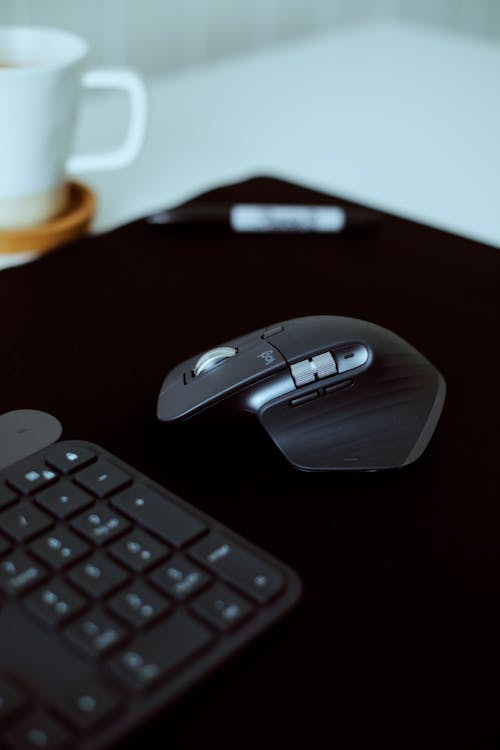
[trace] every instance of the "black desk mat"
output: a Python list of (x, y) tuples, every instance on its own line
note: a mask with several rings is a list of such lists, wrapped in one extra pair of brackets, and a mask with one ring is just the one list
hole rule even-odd
[[(1, 332), (0, 413), (21, 407), (50, 411), (64, 423), (64, 437), (95, 441), (297, 569), (305, 583), (305, 600), (289, 620), (127, 743), (128, 750), (143, 741), (150, 747), (194, 748), (199, 746), (284, 747), (295, 741), (317, 747), (356, 748), (367, 742), (396, 747), (496, 747), (499, 739), (500, 657), (500, 509), (497, 473), (498, 390), (499, 250), (385, 214), (376, 233), (329, 236), (174, 235), (137, 221), (104, 235), (79, 240), (28, 265), (0, 272), (0, 326)], [(368, 319), (397, 332), (435, 363), (447, 380), (448, 394), (442, 419), (426, 452), (416, 464), (396, 472), (350, 476), (301, 474), (291, 469), (256, 424), (211, 422), (168, 428), (155, 422), (156, 397), (165, 373), (185, 357), (261, 326), (307, 314), (336, 314)], [(277, 180), (260, 178), (211, 191), (203, 201), (307, 202), (352, 204)]]

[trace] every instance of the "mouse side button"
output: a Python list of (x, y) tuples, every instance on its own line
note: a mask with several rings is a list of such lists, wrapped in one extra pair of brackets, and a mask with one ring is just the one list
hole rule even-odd
[(363, 365), (367, 362), (369, 355), (367, 348), (363, 344), (357, 343), (350, 346), (344, 347), (335, 351), (335, 356), (339, 374), (354, 369)]

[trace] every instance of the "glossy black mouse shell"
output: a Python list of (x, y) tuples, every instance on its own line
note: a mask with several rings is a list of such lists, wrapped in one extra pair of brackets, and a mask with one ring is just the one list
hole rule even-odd
[(180, 364), (167, 375), (160, 392), (157, 414), (160, 421), (175, 422), (193, 417), (203, 410), (212, 409), (215, 417), (218, 403), (225, 402), (234, 408), (236, 421), (239, 410), (253, 412), (269, 435), (291, 464), (299, 469), (310, 471), (368, 471), (401, 467), (415, 461), (425, 449), (434, 431), (443, 407), (446, 388), (444, 379), (432, 364), (411, 345), (391, 331), (370, 322), (339, 316), (310, 316), (281, 322), (230, 341), (203, 355), (199, 354)]

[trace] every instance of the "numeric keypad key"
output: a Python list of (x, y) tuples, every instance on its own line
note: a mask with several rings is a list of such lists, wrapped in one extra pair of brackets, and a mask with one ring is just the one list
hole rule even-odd
[(194, 515), (187, 512), (164, 494), (156, 492), (141, 484), (134, 484), (133, 486), (117, 495), (111, 499), (111, 504), (116, 508), (145, 528), (158, 535), (169, 544), (179, 548), (201, 534), (206, 528), (205, 524)]
[(21, 595), (43, 581), (48, 575), (47, 570), (32, 558), (21, 550), (15, 550), (0, 560), (0, 588), (11, 596), (17, 596)]
[(213, 532), (189, 549), (189, 553), (193, 558), (209, 568), (229, 583), (234, 586), (260, 604), (264, 604), (270, 601), (284, 586), (284, 578), (280, 571), (268, 564), (249, 550), (235, 543), (217, 532)]
[(68, 577), (77, 587), (81, 589), (90, 596), (97, 599), (105, 596), (121, 586), (128, 580), (129, 576), (123, 569), (114, 563), (102, 553), (96, 553), (75, 567), (71, 570)]
[(78, 516), (72, 521), (71, 526), (88, 540), (95, 546), (100, 546), (110, 541), (125, 532), (130, 526), (130, 522), (117, 512), (110, 509), (105, 506), (97, 504), (96, 506)]
[(26, 495), (34, 493), (43, 487), (51, 483), (57, 479), (57, 474), (51, 469), (42, 460), (33, 460), (29, 459), (8, 472), (7, 479), (8, 483), (15, 489), (22, 494)]
[(0, 528), (6, 535), (19, 542), (23, 542), (34, 537), (41, 532), (53, 525), (53, 520), (43, 512), (27, 501), (23, 501), (6, 510), (0, 514)]
[(27, 597), (25, 603), (27, 609), (37, 616), (44, 623), (51, 626), (59, 625), (75, 616), (85, 608), (86, 602), (84, 598), (78, 594), (69, 586), (60, 580), (55, 580), (49, 584), (45, 585)]
[(82, 558), (91, 548), (78, 537), (62, 525), (53, 529), (48, 533), (44, 535), (31, 545), (30, 551), (43, 562), (54, 570), (60, 570), (67, 567)]
[(191, 607), (196, 614), (220, 631), (226, 631), (234, 628), (242, 623), (251, 616), (253, 608), (250, 604), (237, 594), (228, 588), (220, 584), (216, 585), (195, 599)]
[(148, 626), (160, 618), (167, 613), (171, 606), (167, 600), (141, 581), (136, 581), (117, 594), (108, 602), (107, 606), (130, 626), (137, 628), (142, 628)]
[(126, 636), (126, 631), (124, 627), (120, 625), (110, 616), (99, 609), (96, 609), (72, 624), (66, 629), (65, 634), (68, 639), (82, 651), (87, 655), (93, 657), (98, 657), (106, 654), (125, 640)]
[(100, 459), (75, 475), (75, 481), (98, 498), (102, 498), (116, 491), (131, 481), (131, 477), (120, 469), (104, 459)]
[(124, 650), (111, 660), (111, 667), (115, 674), (133, 688), (140, 689), (146, 688), (163, 679), (172, 671), (210, 645), (214, 638), (213, 634), (200, 623), (181, 612), (176, 613), (137, 638), (131, 647)]
[(162, 564), (151, 574), (150, 579), (153, 583), (175, 600), (180, 602), (185, 600), (198, 593), (209, 584), (211, 580), (211, 576), (194, 564), (179, 555), (177, 555), (166, 563)]
[(166, 545), (161, 543), (149, 534), (139, 529), (135, 529), (110, 547), (109, 552), (122, 563), (135, 572), (140, 573), (150, 568), (171, 554), (170, 548)]
[(48, 449), (46, 456), (48, 464), (57, 469), (61, 474), (66, 475), (72, 473), (78, 469), (95, 460), (96, 456), (95, 452), (87, 448), (76, 445), (60, 444), (56, 443)]
[(38, 493), (35, 498), (36, 502), (51, 514), (62, 520), (67, 518), (95, 502), (93, 497), (70, 481), (63, 479), (55, 485), (50, 487), (43, 491)]

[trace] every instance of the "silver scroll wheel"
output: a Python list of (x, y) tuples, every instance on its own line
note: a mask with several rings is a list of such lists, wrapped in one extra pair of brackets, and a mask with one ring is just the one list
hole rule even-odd
[(211, 369), (225, 359), (235, 356), (237, 353), (237, 349), (230, 347), (219, 347), (211, 350), (202, 355), (197, 361), (193, 370), (193, 373), (195, 377)]

